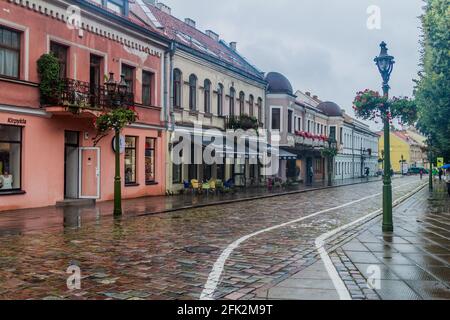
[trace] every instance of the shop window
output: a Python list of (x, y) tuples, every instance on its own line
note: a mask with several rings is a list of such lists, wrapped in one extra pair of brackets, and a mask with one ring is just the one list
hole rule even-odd
[(142, 104), (145, 106), (151, 106), (152, 104), (152, 88), (153, 78), (154, 74), (150, 72), (144, 71), (143, 70), (142, 79)]
[(172, 182), (176, 184), (182, 182), (182, 165), (180, 164), (175, 164), (175, 162), (172, 166)]
[(21, 189), (21, 160), (22, 138), (22, 128), (17, 126), (0, 125), (0, 193)]
[(19, 78), (20, 56), (20, 33), (0, 26), (0, 75), (15, 78)]
[(125, 185), (132, 185), (137, 183), (136, 174), (137, 176), (137, 137), (130, 136), (126, 136), (125, 141)]
[(154, 138), (146, 138), (145, 149), (145, 175), (146, 183), (154, 183), (156, 179), (155, 170), (155, 165), (156, 139)]
[(55, 42), (51, 42), (50, 45), (50, 51), (58, 60), (60, 68), (60, 78), (67, 78), (68, 76), (68, 47), (64, 45)]

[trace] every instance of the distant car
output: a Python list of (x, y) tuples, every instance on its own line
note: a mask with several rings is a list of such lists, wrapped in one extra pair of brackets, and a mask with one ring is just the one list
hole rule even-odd
[(409, 168), (407, 174), (411, 175), (415, 175), (420, 174), (421, 169), (423, 173), (424, 174), (429, 174), (429, 171), (427, 169), (418, 167), (412, 167), (414, 168)]

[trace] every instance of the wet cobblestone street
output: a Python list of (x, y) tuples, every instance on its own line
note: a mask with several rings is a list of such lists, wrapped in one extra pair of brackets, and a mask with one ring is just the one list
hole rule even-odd
[[(226, 263), (220, 282), (213, 298), (238, 299), (253, 299), (256, 290), (287, 277), (313, 263), (318, 259), (314, 244), (316, 238), (326, 232), (357, 219), (381, 207), (381, 181), (366, 184), (349, 186), (238, 203), (194, 209), (115, 221), (108, 216), (84, 225), (80, 228), (67, 228), (63, 230), (45, 230), (23, 235), (5, 234), (0, 237), (0, 299), (198, 299), (217, 258), (230, 243), (243, 236), (324, 210), (340, 206), (337, 210), (328, 211), (311, 218), (263, 233), (249, 239), (233, 251)], [(424, 183), (415, 176), (394, 180), (394, 199), (403, 196)], [(67, 290), (67, 267), (74, 264), (81, 268), (81, 290)], [(371, 197), (344, 207), (345, 204), (366, 197)]]

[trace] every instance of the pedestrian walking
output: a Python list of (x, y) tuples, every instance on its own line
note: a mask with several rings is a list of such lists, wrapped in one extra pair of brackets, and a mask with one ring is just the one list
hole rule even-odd
[(442, 182), (442, 177), (444, 172), (443, 171), (441, 167), (438, 172), (439, 178), (439, 182)]
[(420, 175), (420, 179), (423, 180), (423, 170), (421, 169), (419, 173)]
[(447, 189), (449, 197), (450, 197), (450, 169), (447, 169), (446, 171), (446, 175), (445, 180), (446, 178)]

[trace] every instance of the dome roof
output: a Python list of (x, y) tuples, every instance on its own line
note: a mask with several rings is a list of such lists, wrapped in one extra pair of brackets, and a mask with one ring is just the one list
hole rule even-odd
[(326, 115), (331, 116), (343, 116), (342, 110), (336, 103), (327, 101), (328, 102), (323, 102), (318, 105), (317, 108), (324, 112)]
[(266, 75), (266, 80), (268, 83), (268, 92), (271, 93), (282, 93), (286, 94), (293, 95), (293, 89), (291, 84), (289, 80), (283, 75), (279, 73), (275, 72), (271, 72)]

